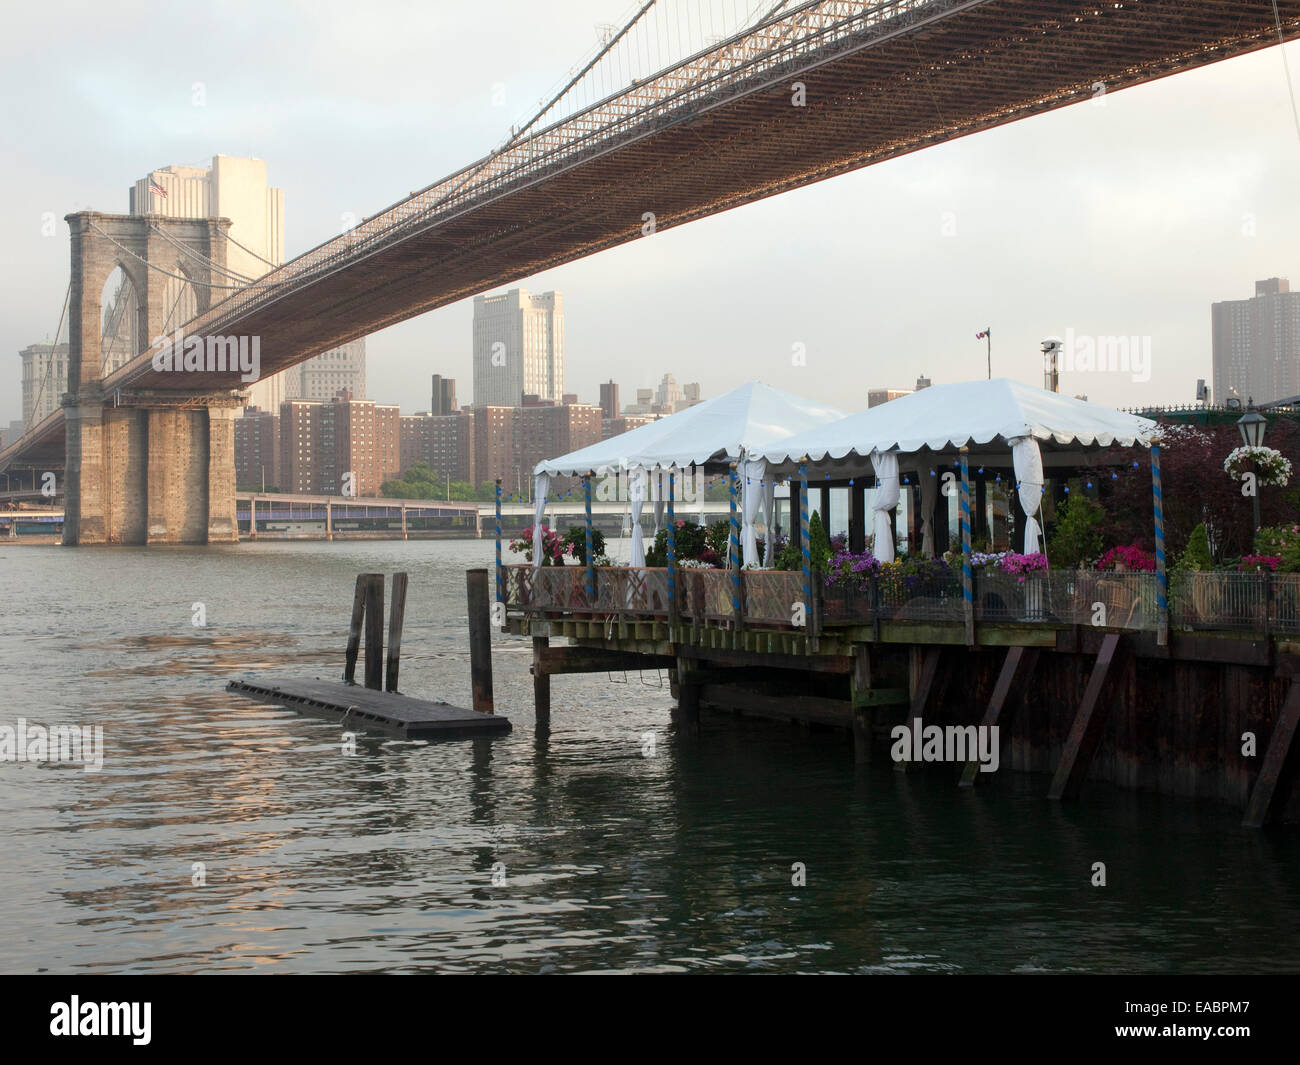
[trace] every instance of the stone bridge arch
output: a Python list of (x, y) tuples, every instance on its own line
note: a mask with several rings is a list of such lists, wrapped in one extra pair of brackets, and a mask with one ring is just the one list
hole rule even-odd
[(135, 357), (147, 353), (166, 325), (169, 332), (183, 326), (190, 315), (169, 317), (179, 298), (190, 300), (197, 315), (229, 293), (232, 280), (225, 271), (229, 220), (111, 215), (81, 211), (66, 217), (71, 233), (71, 271), (68, 392), (64, 396), (66, 434), (64, 544), (234, 542), (238, 537), (235, 517), (233, 417), (243, 398), (228, 391), (208, 395), (116, 392), (105, 396), (101, 380), (112, 369), (102, 364), (103, 297), (106, 284), (119, 267), (136, 292)]

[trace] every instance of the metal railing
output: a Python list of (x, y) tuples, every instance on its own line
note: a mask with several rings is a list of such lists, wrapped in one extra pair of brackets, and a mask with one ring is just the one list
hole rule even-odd
[[(976, 573), (974, 580), (976, 621), (984, 623), (1037, 623), (1057, 626), (1086, 625), (1137, 632), (1157, 630), (1156, 575), (1150, 572), (1056, 571), (1019, 577), (1000, 573)], [(507, 613), (529, 615), (661, 619), (668, 618), (667, 569), (597, 568), (595, 601), (587, 599), (584, 567), (504, 566)], [(1170, 624), (1173, 630), (1300, 634), (1300, 574), (1234, 573), (1207, 572), (1172, 575), (1170, 582)], [(851, 585), (816, 583), (817, 627), (823, 629), (888, 621), (963, 622), (960, 574), (938, 572), (921, 576), (886, 575)], [(801, 574), (795, 571), (742, 570), (743, 625), (757, 628), (802, 630), (796, 621), (802, 601)], [(683, 622), (728, 627), (734, 623), (729, 572), (722, 569), (679, 569), (677, 615)]]

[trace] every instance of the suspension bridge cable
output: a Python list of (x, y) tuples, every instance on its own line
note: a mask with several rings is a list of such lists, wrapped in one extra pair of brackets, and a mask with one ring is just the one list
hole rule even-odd
[(178, 241), (154, 223), (150, 223), (150, 228), (175, 248), (186, 252), (212, 270), (217, 271), (245, 284), (251, 283), (253, 279), (221, 265), (202, 253)]
[(226, 236), (227, 241), (274, 269), (278, 268), (281, 264), (277, 264), (267, 259), (263, 256), (244, 245), (227, 233)]
[(89, 226), (120, 250), (143, 264), (149, 269), (168, 277), (176, 279), (184, 282), (209, 288), (233, 291), (243, 287), (239, 285), (225, 285), (197, 280), (165, 270), (148, 261), (121, 244), (98, 227), (95, 223), (91, 222)]
[[(65, 293), (65, 299), (56, 330), (48, 362), (41, 383), (31, 407), (33, 414), (38, 409), (56, 357), (59, 339), (70, 301), (71, 280)], [(31, 422), (24, 422), (24, 434), (31, 428)]]
[(1286, 77), (1289, 98), (1298, 139), (1300, 139), (1300, 110), (1297, 106), (1296, 96), (1286, 52), (1286, 40), (1277, 0), (1271, 0), (1278, 33), (1283, 64)]

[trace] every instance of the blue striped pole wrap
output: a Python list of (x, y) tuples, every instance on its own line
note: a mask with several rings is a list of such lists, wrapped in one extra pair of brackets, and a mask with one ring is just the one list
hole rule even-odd
[(739, 480), (737, 472), (737, 464), (733, 462), (729, 468), (729, 526), (728, 568), (731, 572), (731, 599), (734, 621), (739, 624), (742, 612), (741, 588), (740, 527), (738, 507)]
[(806, 466), (800, 465), (799, 470), (799, 507), (802, 583), (802, 589), (805, 625), (808, 630), (812, 627), (812, 605), (811, 562), (809, 535), (808, 487)]
[(594, 606), (595, 600), (595, 583), (592, 526), (592, 492), (590, 475), (584, 475), (582, 479), (584, 492), (585, 516), (585, 551), (586, 573), (586, 593), (588, 602)]
[(962, 573), (963, 615), (968, 646), (974, 643), (973, 574), (971, 559), (971, 509), (968, 447), (963, 446), (960, 450), (960, 514), (959, 518), (962, 553)]
[(667, 576), (669, 624), (675, 624), (677, 613), (676, 586), (677, 565), (676, 560), (675, 523), (675, 508), (674, 504), (675, 482), (674, 472), (670, 469), (668, 476), (666, 544), (667, 542)]
[(504, 603), (505, 599), (504, 588), (504, 575), (502, 557), (502, 495), (501, 478), (495, 480), (495, 568), (497, 601)]
[(1162, 482), (1160, 464), (1160, 450), (1158, 445), (1153, 444), (1150, 449), (1151, 458), (1156, 568), (1157, 618), (1157, 642), (1159, 646), (1166, 646), (1168, 637), (1168, 582), (1166, 564)]

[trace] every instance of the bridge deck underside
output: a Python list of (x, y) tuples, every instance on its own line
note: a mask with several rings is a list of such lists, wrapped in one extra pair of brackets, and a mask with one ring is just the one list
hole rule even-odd
[[(1273, 44), (1277, 39), (1271, 5), (1265, 0), (1149, 0), (1139, 3), (1063, 3), (1058, 0), (990, 0), (858, 45), (848, 40), (742, 83), (730, 85), (724, 99), (650, 119), (625, 137), (550, 175), (532, 176), (506, 192), (494, 189), (486, 201), (394, 241), (386, 247), (222, 323), (221, 333), (261, 336), (263, 373), (274, 373), (323, 350), (403, 319), (641, 236), (643, 212), (654, 211), (660, 230), (964, 135), (1094, 96), (1098, 83), (1108, 92)], [(111, 377), (105, 385), (192, 389), (230, 387), (229, 375), (156, 374), (143, 356)], [(1286, 24), (1300, 30), (1300, 0), (1283, 0)], [(806, 107), (792, 107), (791, 80), (806, 85)]]

